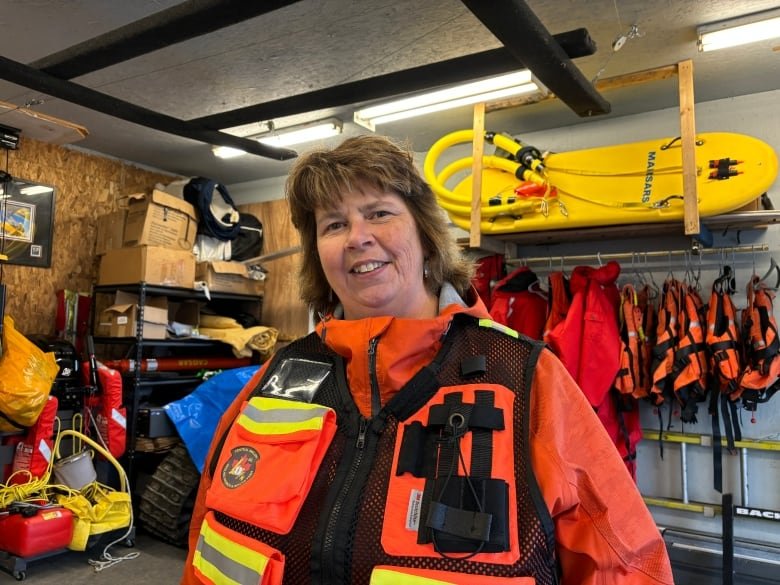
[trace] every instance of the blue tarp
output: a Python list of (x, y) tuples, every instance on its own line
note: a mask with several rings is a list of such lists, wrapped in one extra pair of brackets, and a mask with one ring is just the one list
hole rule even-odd
[(186, 446), (195, 465), (201, 473), (210, 444), (220, 418), (241, 390), (256, 372), (260, 366), (248, 366), (224, 371), (208, 379), (182, 399), (168, 403), (164, 408)]

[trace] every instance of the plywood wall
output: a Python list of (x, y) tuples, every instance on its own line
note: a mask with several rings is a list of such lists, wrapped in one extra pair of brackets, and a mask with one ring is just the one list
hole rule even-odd
[[(268, 272), (263, 302), (263, 324), (277, 328), (280, 332), (280, 340), (289, 340), (308, 334), (308, 310), (299, 297), (298, 281), (297, 277), (301, 259), (301, 253), (297, 252), (261, 263)], [(256, 216), (263, 223), (263, 256), (278, 252), (293, 249), (299, 246), (300, 239), (290, 220), (289, 209), (285, 200), (270, 201), (239, 206), (240, 211)]]
[(112, 159), (108, 159), (60, 146), (40, 142), (22, 137), (19, 150), (9, 151), (0, 150), (0, 168), (17, 178), (55, 187), (55, 211), (51, 268), (4, 265), (2, 271), (2, 281), (7, 287), (6, 313), (13, 317), (18, 329), (24, 333), (53, 333), (56, 310), (56, 291), (62, 289), (89, 292), (96, 274), (95, 238), (97, 217), (116, 209), (123, 195), (150, 190), (157, 182), (167, 183), (179, 177), (149, 171)]

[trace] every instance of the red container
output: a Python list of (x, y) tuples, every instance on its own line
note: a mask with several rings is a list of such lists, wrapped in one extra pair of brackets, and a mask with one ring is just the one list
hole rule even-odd
[(65, 548), (70, 544), (73, 532), (73, 516), (70, 510), (59, 507), (53, 507), (39, 510), (34, 516), (26, 517), (19, 513), (0, 515), (0, 549), (12, 555), (25, 558), (33, 557)]

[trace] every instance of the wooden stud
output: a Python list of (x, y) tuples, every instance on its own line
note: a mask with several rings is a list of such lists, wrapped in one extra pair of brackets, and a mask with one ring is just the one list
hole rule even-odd
[(696, 139), (695, 128), (693, 79), (693, 64), (691, 59), (678, 63), (681, 140), (683, 177), (684, 215), (684, 227), (686, 235), (696, 235), (700, 234), (698, 199), (696, 179), (697, 174), (696, 163), (695, 143)]
[(473, 129), (474, 135), (473, 139), (472, 152), (473, 159), (472, 166), (472, 192), (469, 245), (473, 248), (479, 248), (481, 244), (481, 207), (482, 173), (483, 168), (482, 161), (484, 150), (485, 112), (485, 105), (483, 101), (474, 105), (473, 120)]

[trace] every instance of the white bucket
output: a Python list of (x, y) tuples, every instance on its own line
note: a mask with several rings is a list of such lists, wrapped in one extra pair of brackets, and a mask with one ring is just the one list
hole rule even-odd
[(80, 490), (96, 480), (96, 472), (92, 461), (91, 452), (87, 450), (82, 450), (56, 462), (53, 467), (53, 472), (57, 483), (65, 485), (74, 490)]

